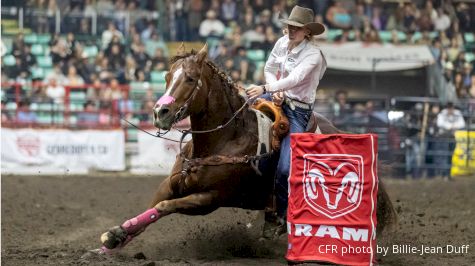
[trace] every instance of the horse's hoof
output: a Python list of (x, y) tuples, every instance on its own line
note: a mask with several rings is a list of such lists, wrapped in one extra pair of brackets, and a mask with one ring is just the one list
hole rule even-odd
[(123, 228), (119, 226), (116, 226), (112, 228), (107, 232), (101, 235), (101, 241), (104, 246), (108, 249), (113, 249), (117, 247), (123, 243), (126, 239), (127, 235), (127, 233)]

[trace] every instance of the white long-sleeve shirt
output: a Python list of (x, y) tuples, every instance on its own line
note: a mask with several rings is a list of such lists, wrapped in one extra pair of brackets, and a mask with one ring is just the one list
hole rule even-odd
[(277, 41), (266, 63), (264, 70), (265, 77), (270, 91), (282, 90), (287, 97), (311, 104), (315, 101), (316, 92), (319, 82), (323, 76), (327, 66), (326, 61), (322, 53), (318, 47), (306, 40), (304, 40), (290, 51), (288, 51), (289, 39), (286, 34)]
[(454, 110), (453, 113), (449, 113), (447, 109), (443, 109), (437, 116), (437, 127), (443, 131), (449, 131), (463, 129), (465, 126), (465, 122), (462, 113), (458, 110)]

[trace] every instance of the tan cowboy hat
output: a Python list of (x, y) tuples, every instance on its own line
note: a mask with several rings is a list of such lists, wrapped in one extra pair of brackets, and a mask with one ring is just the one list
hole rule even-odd
[(307, 28), (311, 31), (311, 35), (318, 35), (324, 32), (325, 28), (323, 24), (314, 21), (314, 14), (312, 10), (308, 8), (306, 8), (296, 5), (292, 10), (288, 19), (282, 19), (280, 20), (282, 23), (294, 26)]

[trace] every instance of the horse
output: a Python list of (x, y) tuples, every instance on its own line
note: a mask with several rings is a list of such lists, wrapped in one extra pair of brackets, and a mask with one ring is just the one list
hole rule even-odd
[[(235, 207), (254, 210), (262, 210), (269, 206), (269, 197), (273, 192), (273, 174), (259, 174), (251, 163), (255, 156), (258, 143), (258, 123), (255, 112), (248, 106), (243, 88), (238, 88), (234, 82), (207, 58), (207, 44), (198, 52), (186, 53), (183, 43), (176, 56), (171, 59), (171, 67), (165, 77), (167, 90), (154, 107), (153, 114), (155, 127), (164, 130), (170, 130), (175, 123), (188, 116), (190, 117), (192, 138), (182, 149), (176, 160), (171, 173), (160, 185), (147, 211), (132, 219), (112, 228), (101, 236), (102, 252), (107, 253), (122, 247), (139, 234), (143, 232), (148, 225), (169, 214), (178, 213), (190, 215), (206, 215), (221, 207)], [(378, 231), (381, 232), (384, 227), (392, 223), (395, 213), (389, 198), (380, 182), (378, 194)], [(322, 116), (316, 116), (319, 129), (324, 135), (341, 132)], [(275, 168), (277, 160), (267, 159), (274, 164), (269, 169)]]

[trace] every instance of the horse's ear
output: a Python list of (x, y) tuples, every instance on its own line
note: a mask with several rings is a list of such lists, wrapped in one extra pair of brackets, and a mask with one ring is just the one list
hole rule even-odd
[(203, 62), (207, 55), (208, 51), (208, 46), (206, 42), (205, 44), (201, 49), (196, 55), (196, 59), (197, 63), (201, 64)]
[(177, 51), (177, 56), (181, 56), (185, 54), (186, 53), (185, 48), (184, 42), (182, 42), (178, 48)]

